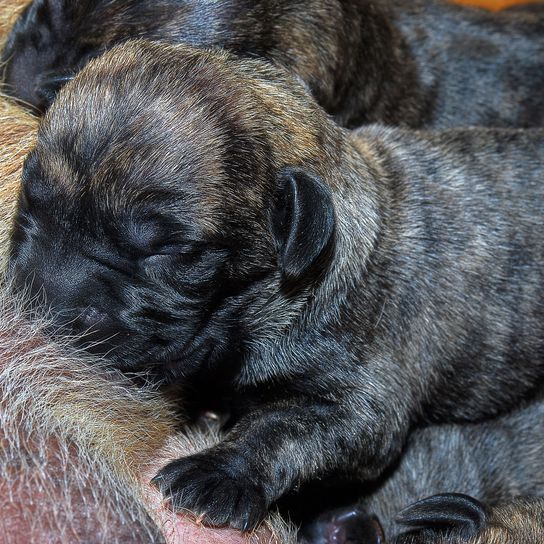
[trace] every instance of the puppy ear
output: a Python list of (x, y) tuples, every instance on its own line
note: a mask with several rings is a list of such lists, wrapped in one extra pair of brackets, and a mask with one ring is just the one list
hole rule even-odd
[(71, 72), (49, 72), (39, 77), (36, 89), (36, 93), (46, 107), (49, 107), (62, 87), (76, 76)]
[(35, 0), (31, 6), (29, 16), (29, 18), (34, 25), (40, 25), (40, 28), (50, 28), (57, 32), (61, 32), (66, 19), (66, 0)]
[(476, 536), (485, 526), (487, 518), (484, 506), (477, 500), (466, 495), (452, 493), (435, 495), (417, 502), (400, 512), (396, 521), (401, 524), (411, 528), (435, 532), (452, 531), (461, 534), (467, 538)]
[(63, 26), (66, 20), (66, 8), (65, 4), (66, 0), (35, 0), (28, 4), (14, 26), (14, 31), (18, 33), (22, 32), (26, 34), (39, 34), (41, 42), (37, 42), (43, 47), (44, 44), (50, 45), (54, 33), (62, 32)]
[(49, 71), (60, 57), (64, 63), (68, 62), (65, 51), (67, 47), (75, 47), (75, 44), (66, 45), (64, 38), (66, 36), (67, 18), (66, 0), (35, 0), (27, 6), (17, 21), (9, 36), (1, 55), (1, 61), (4, 65), (4, 82), (2, 90), (18, 99), (38, 112), (43, 113), (51, 103), (58, 90), (66, 81), (66, 74), (50, 73)]
[(297, 281), (304, 277), (332, 242), (335, 228), (335, 216), (331, 190), (319, 177), (301, 169), (285, 168), (279, 174), (278, 190), (274, 202), (272, 217), (272, 230), (278, 252), (278, 263), (283, 276), (288, 281)]

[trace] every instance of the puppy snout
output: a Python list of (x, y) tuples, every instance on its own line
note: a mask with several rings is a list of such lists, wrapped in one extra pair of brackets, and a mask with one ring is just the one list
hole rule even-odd
[(119, 328), (108, 314), (94, 307), (89, 307), (79, 314), (77, 318), (72, 323), (72, 329), (79, 337), (75, 342), (87, 346), (96, 344), (97, 353), (106, 350), (111, 349), (111, 345), (120, 332)]
[(81, 313), (77, 320), (78, 327), (83, 331), (88, 330), (90, 331), (106, 327), (109, 320), (108, 315), (94, 307), (89, 307)]

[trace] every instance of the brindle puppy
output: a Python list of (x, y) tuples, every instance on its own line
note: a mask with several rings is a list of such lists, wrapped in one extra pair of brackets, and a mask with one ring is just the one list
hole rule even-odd
[(418, 502), (403, 511), (398, 519), (413, 529), (389, 540), (385, 536), (379, 521), (375, 516), (371, 518), (360, 512), (335, 512), (334, 527), (328, 527), (328, 533), (311, 540), (311, 544), (500, 544), (541, 544), (544, 540), (544, 499), (535, 497), (510, 500), (491, 507), (483, 504), (470, 496), (450, 493), (432, 496)]
[[(492, 508), (486, 507), (471, 497), (460, 495), (439, 495), (419, 502), (406, 510), (401, 518), (416, 529), (394, 540), (394, 544), (541, 544), (544, 540), (544, 498), (523, 498), (500, 504)], [(375, 544), (381, 544), (378, 540)]]
[(544, 216), (544, 131), (465, 130), (442, 133), (418, 133), (373, 126), (353, 134), (335, 125), (285, 71), (256, 60), (242, 60), (228, 53), (140, 42), (124, 44), (92, 62), (62, 91), (42, 123), (36, 148), (27, 159), (12, 246), (11, 270), (19, 282), (44, 292), (54, 310), (76, 331), (87, 332), (89, 350), (105, 355), (115, 366), (127, 371), (146, 370), (159, 381), (183, 381), (196, 396), (214, 385), (217, 396), (231, 399), (232, 421), (226, 440), (209, 450), (167, 466), (155, 480), (176, 506), (202, 513), (209, 523), (249, 528), (257, 524), (271, 504), (297, 484), (338, 470), (361, 479), (374, 479), (400, 454), (411, 426), (416, 422), (477, 420), (506, 410), (539, 385), (544, 374)]
[[(314, 544), (345, 544), (355, 542), (392, 542), (402, 531), (395, 519), (411, 529), (409, 537), (422, 538), (432, 532), (436, 538), (447, 533), (472, 536), (495, 527), (490, 514), (493, 505), (507, 506), (514, 496), (544, 496), (544, 482), (541, 477), (544, 472), (544, 402), (538, 401), (492, 420), (473, 424), (453, 424), (427, 427), (413, 432), (398, 464), (390, 469), (381, 481), (365, 489), (366, 494), (353, 506), (325, 512), (305, 525), (301, 532), (302, 542)], [(540, 532), (544, 537), (544, 526), (540, 518), (526, 515), (512, 518), (511, 525), (521, 531), (540, 526)], [(467, 500), (451, 493), (470, 495), (478, 500)], [(398, 517), (399, 512), (416, 501), (422, 501), (407, 509)], [(422, 500), (430, 495), (438, 495), (431, 500)], [(377, 518), (381, 521), (381, 527), (376, 523)], [(511, 507), (516, 508), (517, 500)]]
[(226, 48), (242, 55), (268, 58), (288, 68), (303, 80), (321, 105), (341, 124), (352, 127), (376, 121), (415, 127), (425, 126), (442, 127), (474, 125), (531, 127), (544, 125), (544, 11), (492, 13), (439, 0), (222, 0), (211, 2), (192, 0), (34, 0), (15, 26), (3, 55), (6, 66), (7, 90), (41, 111), (49, 105), (59, 87), (93, 57), (116, 44), (131, 38), (144, 38), (168, 42)]

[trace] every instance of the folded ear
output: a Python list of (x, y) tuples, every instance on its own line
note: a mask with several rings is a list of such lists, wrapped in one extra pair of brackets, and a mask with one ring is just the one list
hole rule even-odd
[[(5, 65), (3, 70), (4, 80), (3, 90), (42, 114), (47, 109), (59, 88), (66, 82), (66, 75), (48, 73), (54, 67), (59, 59), (62, 66), (67, 64), (68, 60), (66, 51), (67, 47), (75, 47), (75, 44), (66, 45), (65, 40), (67, 33), (67, 15), (66, 0), (34, 0), (25, 9), (12, 29), (1, 55), (1, 62)], [(71, 1), (72, 5), (78, 3)]]
[(60, 90), (65, 84), (74, 79), (75, 75), (73, 72), (50, 72), (41, 75), (38, 79), (36, 87), (36, 93), (37, 95), (44, 105), (44, 108), (48, 108), (51, 104)]
[(278, 188), (272, 212), (272, 230), (276, 243), (278, 254), (278, 264), (284, 278), (288, 281), (296, 281), (302, 279), (330, 246), (333, 240), (335, 227), (335, 216), (332, 195), (329, 187), (317, 176), (302, 169), (286, 168), (279, 173)]
[(487, 518), (484, 506), (477, 500), (466, 495), (452, 493), (435, 495), (415, 503), (402, 511), (397, 518), (397, 522), (411, 528), (439, 533), (445, 531), (462, 534), (466, 538), (476, 536), (485, 526)]
[(63, 25), (66, 20), (66, 0), (34, 0), (30, 5), (23, 15), (24, 20), (27, 30), (31, 30), (30, 26), (38, 28), (42, 30), (52, 30), (55, 32), (62, 32)]

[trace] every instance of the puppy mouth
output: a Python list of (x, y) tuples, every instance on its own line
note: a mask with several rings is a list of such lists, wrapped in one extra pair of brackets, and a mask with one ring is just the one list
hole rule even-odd
[(99, 328), (95, 331), (91, 326), (77, 341), (80, 348), (103, 358), (112, 367), (126, 374), (139, 374), (152, 376), (154, 383), (169, 383), (190, 376), (196, 371), (206, 366), (217, 350), (217, 342), (210, 333), (208, 321), (206, 321), (191, 331), (184, 331), (182, 327), (162, 327), (154, 322), (151, 327), (140, 326), (135, 328), (120, 324), (113, 328), (113, 334), (108, 336)]
[(138, 373), (145, 373), (154, 382), (166, 385), (189, 376), (209, 362), (216, 350), (216, 346), (212, 339), (204, 338), (195, 341), (190, 341), (181, 346), (165, 345), (165, 341), (161, 340), (160, 344), (147, 349), (143, 349), (140, 357), (132, 359), (126, 356), (117, 356), (113, 353), (112, 361), (113, 365), (123, 372)]

